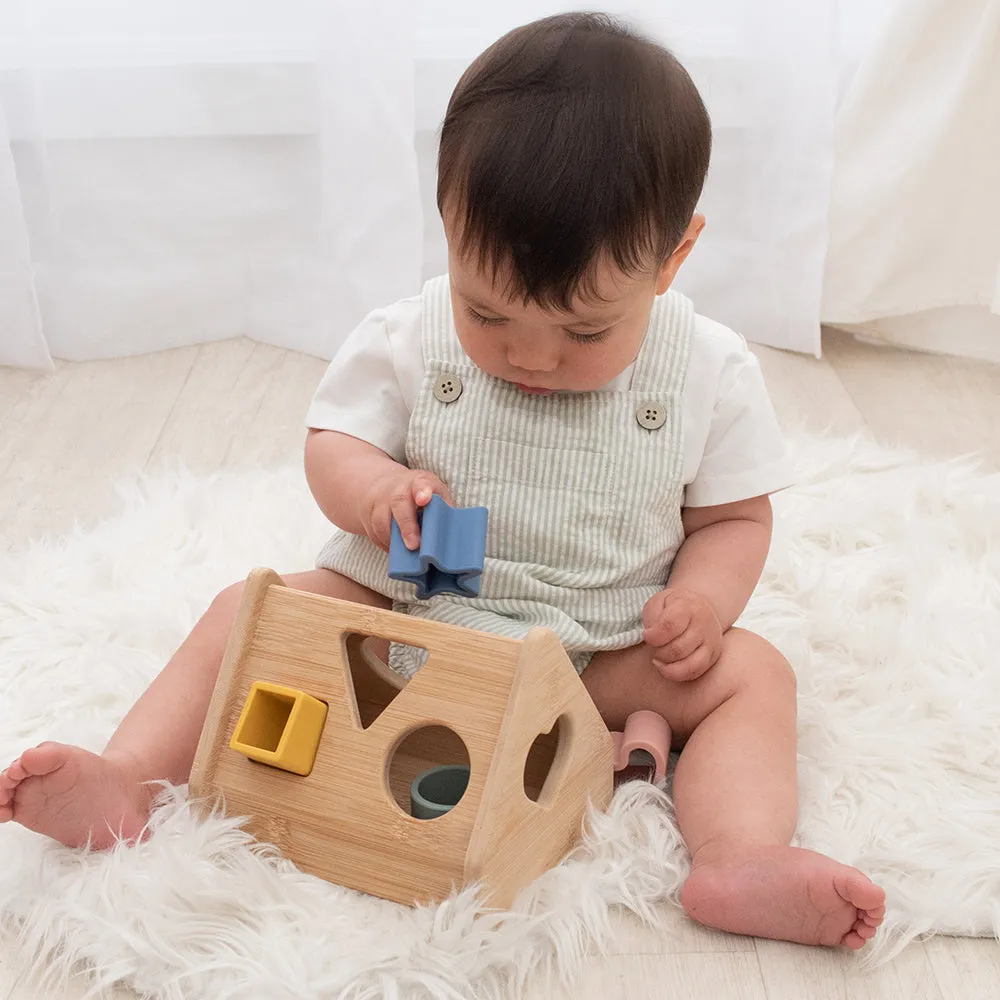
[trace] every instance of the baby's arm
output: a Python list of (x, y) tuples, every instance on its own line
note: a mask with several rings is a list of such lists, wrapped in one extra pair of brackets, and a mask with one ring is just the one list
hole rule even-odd
[(674, 562), (669, 582), (671, 588), (686, 589), (703, 595), (712, 606), (724, 631), (730, 628), (743, 611), (760, 578), (770, 546), (772, 523), (771, 499), (766, 495), (720, 506), (684, 508), (682, 514), (686, 538)]
[(686, 537), (673, 564), (668, 587), (649, 601), (644, 609), (645, 643), (656, 648), (652, 662), (671, 680), (692, 680), (714, 665), (721, 650), (721, 637), (742, 613), (760, 577), (770, 545), (772, 518), (770, 500), (767, 495), (719, 506), (685, 508), (682, 514)]
[(354, 534), (365, 535), (386, 551), (389, 545), (391, 521), (394, 517), (399, 524), (404, 541), (411, 550), (419, 544), (419, 528), (416, 515), (417, 508), (425, 506), (435, 492), (450, 502), (450, 496), (446, 486), (435, 476), (423, 470), (412, 470), (394, 460), (382, 450), (367, 442), (335, 431), (310, 429), (305, 446), (305, 468), (308, 484), (320, 508), (329, 520), (344, 530)]

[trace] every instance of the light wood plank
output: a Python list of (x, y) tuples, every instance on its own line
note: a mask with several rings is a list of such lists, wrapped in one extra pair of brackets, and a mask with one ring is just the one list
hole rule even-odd
[(55, 373), (37, 381), (15, 384), (18, 400), (8, 409), (8, 421), (0, 434), (0, 464), (5, 488), (0, 496), (0, 546), (6, 551), (24, 544), (29, 537), (68, 531), (77, 520), (88, 524), (118, 509), (114, 485), (118, 479), (136, 474), (143, 468), (194, 361), (194, 348), (140, 357), (75, 364), (59, 362)]
[(925, 941), (924, 947), (944, 996), (964, 1000), (996, 1000), (1000, 995), (1000, 942), (994, 939), (975, 939), (940, 936)]
[[(571, 991), (554, 991), (537, 987), (522, 994), (520, 1000), (607, 1000), (611, 998), (626, 998), (630, 1000), (662, 1000), (666, 998), (718, 998), (726, 1000), (767, 1000), (767, 994), (756, 957), (752, 952), (736, 953), (705, 953), (673, 954), (665, 958), (659, 955), (616, 955), (603, 959), (595, 957), (589, 961)], [(795, 1000), (804, 1000), (805, 994)]]
[(237, 434), (225, 456), (225, 467), (243, 467), (260, 463), (266, 467), (302, 462), (304, 442), (306, 437), (305, 416), (319, 382), (327, 366), (327, 362), (308, 355), (257, 345), (258, 362), (270, 364), (269, 376), (258, 406), (245, 433)]
[(42, 476), (54, 484), (67, 485), (81, 477), (102, 475), (105, 471), (140, 469), (147, 459), (194, 361), (190, 348), (142, 357), (62, 366), (57, 373), (57, 392), (47, 392), (47, 405), (25, 424), (25, 434), (5, 473), (16, 479)]
[(194, 349), (192, 368), (145, 466), (150, 470), (165, 460), (180, 460), (195, 473), (207, 473), (226, 467), (268, 466), (300, 462), (305, 434), (304, 417), (327, 362), (309, 356), (241, 339), (210, 344)]
[(233, 434), (241, 427), (245, 427), (256, 408), (258, 402), (252, 385), (243, 377), (254, 350), (253, 343), (243, 338), (188, 348), (191, 362), (188, 374), (163, 422), (156, 440), (145, 462), (146, 469), (154, 467), (166, 459), (183, 462), (194, 473), (212, 472), (220, 468)]
[[(49, 373), (28, 372), (0, 367), (0, 500), (0, 552), (8, 551), (18, 542), (44, 530), (48, 519), (43, 513), (47, 500), (43, 476), (32, 474), (27, 478), (14, 476), (10, 470), (18, 455), (31, 454), (33, 429), (49, 408), (56, 407), (66, 384), (72, 377), (73, 367), (59, 363), (55, 372)], [(59, 516), (64, 526), (73, 523), (64, 509)]]
[(824, 353), (879, 441), (886, 444), (907, 446), (939, 458), (971, 453), (982, 455), (987, 469), (1000, 469), (1000, 365), (966, 359), (913, 352), (864, 343), (843, 331), (829, 330), (824, 333)]
[[(53, 373), (10, 368), (0, 366), (0, 431), (7, 431), (19, 420), (16, 411), (23, 407), (31, 394), (51, 380)], [(0, 449), (4, 448), (4, 442), (0, 440)], [(0, 463), (0, 475), (4, 468)]]
[(615, 953), (635, 955), (649, 954), (665, 957), (680, 954), (697, 954), (750, 952), (754, 951), (754, 940), (748, 937), (725, 933), (704, 927), (689, 919), (679, 907), (663, 905), (661, 911), (665, 924), (664, 930), (652, 928), (628, 912), (618, 912), (612, 918), (611, 923), (614, 935), (612, 949)]
[(857, 954), (845, 949), (812, 948), (767, 940), (757, 940), (756, 949), (769, 1000), (802, 1000), (807, 997), (828, 1000), (945, 1000), (925, 950), (921, 943), (914, 943), (893, 961), (876, 969), (864, 971)]
[(169, 351), (142, 357), (79, 364), (60, 362), (51, 376), (0, 368), (0, 467), (4, 488), (0, 493), (0, 551), (9, 551), (31, 538), (68, 532), (77, 519), (89, 525), (119, 509), (113, 483), (169, 461), (179, 461), (198, 474), (227, 467), (270, 466), (300, 462), (305, 435), (304, 416), (326, 364), (323, 360), (242, 339)]
[(28, 372), (7, 368), (0, 368), (0, 481), (6, 481), (10, 467), (18, 453), (25, 449), (27, 431), (38, 422), (42, 413), (58, 401), (63, 388), (72, 377), (73, 367), (62, 363), (57, 363), (57, 369), (51, 373)]
[(827, 361), (759, 345), (752, 345), (753, 352), (758, 357), (768, 390), (780, 424), (786, 432), (805, 430), (813, 432), (846, 435), (867, 431), (865, 419)]

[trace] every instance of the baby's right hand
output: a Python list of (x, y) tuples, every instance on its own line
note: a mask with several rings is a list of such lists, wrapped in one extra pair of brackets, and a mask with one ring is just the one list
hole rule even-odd
[(420, 533), (417, 517), (417, 510), (427, 505), (434, 494), (439, 494), (447, 503), (452, 503), (450, 492), (442, 481), (428, 471), (402, 468), (374, 481), (359, 499), (359, 518), (367, 536), (383, 550), (388, 550), (391, 536), (391, 523), (394, 518), (399, 525), (404, 543), (410, 551), (419, 547)]

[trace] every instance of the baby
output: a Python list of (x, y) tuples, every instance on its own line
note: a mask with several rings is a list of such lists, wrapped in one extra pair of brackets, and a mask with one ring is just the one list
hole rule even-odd
[[(761, 574), (772, 533), (769, 494), (788, 485), (781, 438), (756, 362), (739, 335), (701, 316), (670, 286), (706, 223), (696, 212), (712, 145), (708, 114), (688, 74), (668, 52), (602, 15), (567, 13), (512, 30), (481, 55), (464, 74), (450, 102), (440, 138), (438, 200), (449, 247), (449, 275), (428, 282), (420, 295), (369, 315), (330, 364), (309, 411), (305, 459), (308, 483), (322, 511), (339, 529), (310, 572), (286, 575), (290, 587), (516, 637), (541, 625), (556, 631), (609, 727), (617, 730), (635, 709), (653, 709), (669, 721), (680, 756), (673, 787), (677, 819), (693, 860), (681, 901), (692, 919), (730, 932), (860, 949), (884, 918), (884, 892), (857, 870), (790, 844), (797, 822), (795, 677), (786, 660), (763, 638), (735, 626)], [(0, 775), (0, 821), (15, 821), (67, 844), (102, 847), (141, 836), (158, 779), (186, 782), (242, 587), (237, 583), (220, 594), (99, 755), (51, 742), (26, 751)], [(415, 600), (413, 586), (388, 580), (386, 552), (393, 518), (411, 549), (419, 543), (418, 511), (435, 493), (460, 506), (486, 505), (490, 512), (487, 560), (479, 597)], [(408, 676), (421, 665), (408, 646), (383, 650), (393, 667)]]

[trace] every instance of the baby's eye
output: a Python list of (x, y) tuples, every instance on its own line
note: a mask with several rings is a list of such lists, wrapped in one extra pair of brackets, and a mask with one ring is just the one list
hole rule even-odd
[(601, 331), (584, 333), (566, 330), (568, 337), (575, 342), (583, 344), (593, 344), (600, 343), (606, 340), (611, 331), (611, 327)]
[(486, 327), (497, 326), (507, 322), (505, 318), (488, 317), (484, 316), (471, 307), (467, 307), (467, 311), (471, 319), (478, 324)]

